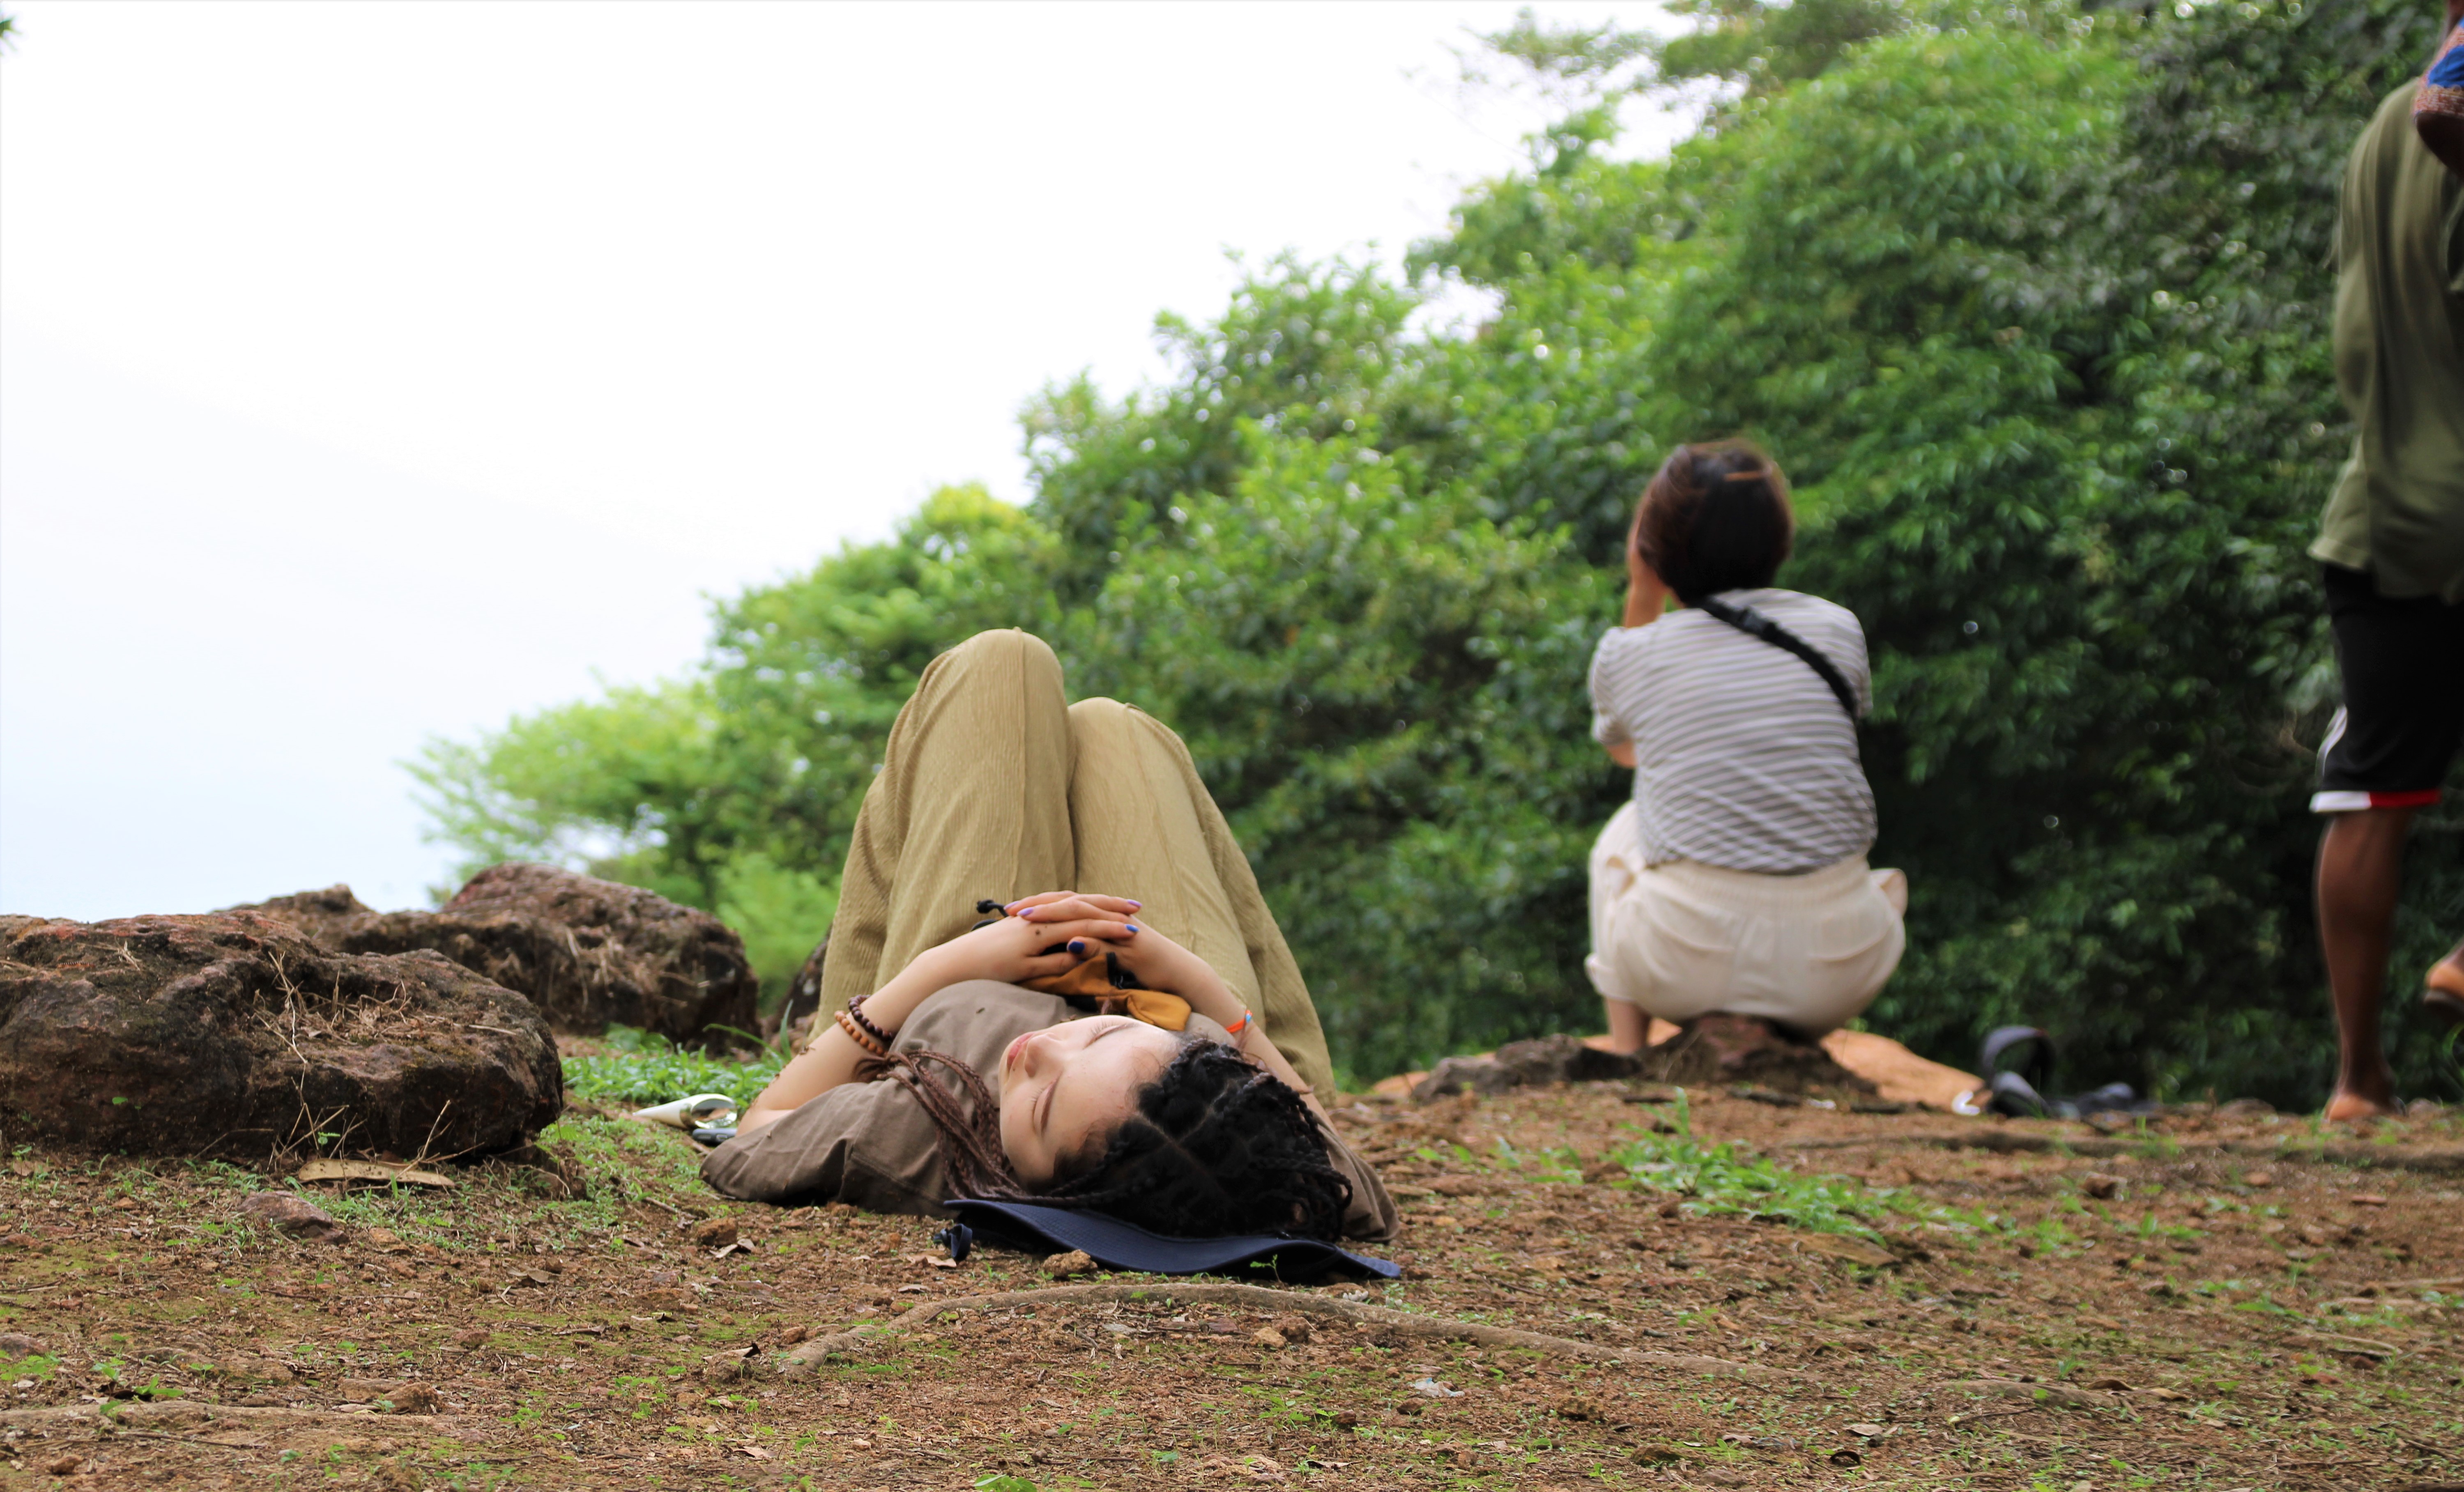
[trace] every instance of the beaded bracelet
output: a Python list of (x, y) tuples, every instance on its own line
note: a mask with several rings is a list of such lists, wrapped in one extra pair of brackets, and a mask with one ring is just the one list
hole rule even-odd
[(839, 1011), (834, 1016), (835, 1022), (860, 1048), (876, 1057), (886, 1058), (888, 1054), (887, 1045), (877, 1042), (868, 1033), (857, 1025), (847, 1011)]
[(862, 1008), (867, 999), (865, 996), (850, 997), (847, 1012), (858, 1026), (882, 1045), (885, 1049), (894, 1042), (894, 1033), (884, 1029), (870, 1021), (864, 1014)]

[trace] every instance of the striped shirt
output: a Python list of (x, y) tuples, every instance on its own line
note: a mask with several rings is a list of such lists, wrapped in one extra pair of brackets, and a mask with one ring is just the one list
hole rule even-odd
[[(1634, 744), (1637, 766), (1634, 789), (1645, 864), (1683, 859), (1742, 871), (1781, 874), (1805, 873), (1866, 852), (1876, 838), (1875, 801), (1860, 765), (1855, 728), (1827, 684), (1805, 660), (1697, 610), (1684, 608), (1639, 627), (1609, 628), (1595, 650), (1590, 673), (1595, 736), (1603, 745)], [(1870, 675), (1861, 628), (1851, 611), (1817, 598), (1776, 588), (1726, 592), (1720, 599), (1761, 611), (1829, 656), (1853, 688), (1862, 713), (1870, 705)]]

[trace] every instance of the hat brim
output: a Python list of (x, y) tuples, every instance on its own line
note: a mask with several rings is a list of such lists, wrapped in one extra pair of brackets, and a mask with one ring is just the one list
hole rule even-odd
[(1402, 1269), (1391, 1262), (1358, 1254), (1318, 1240), (1267, 1236), (1188, 1239), (1159, 1235), (1101, 1213), (1008, 1201), (958, 1198), (945, 1203), (965, 1223), (995, 1240), (1032, 1252), (1083, 1251), (1101, 1264), (1117, 1270), (1168, 1275), (1266, 1272), (1280, 1279), (1307, 1279), (1336, 1272), (1365, 1279), (1399, 1279)]

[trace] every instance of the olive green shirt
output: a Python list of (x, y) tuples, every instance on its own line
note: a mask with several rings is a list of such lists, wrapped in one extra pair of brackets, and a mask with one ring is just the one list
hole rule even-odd
[(2340, 475), (2310, 555), (2326, 562), (2372, 574), (2379, 594), (2391, 598), (2437, 596), (2451, 603), (2464, 602), (2464, 182), (2441, 164), (2419, 140), (2411, 115), (2417, 84), (2409, 81), (2385, 99), (2348, 159), (2336, 230), (2339, 275), (2332, 343), (2340, 392), (2358, 428), (2353, 453)]
[[(826, 1090), (772, 1124), (721, 1145), (703, 1160), (703, 1178), (723, 1195), (758, 1201), (842, 1201), (875, 1212), (947, 1216), (943, 1201), (956, 1194), (941, 1156), (938, 1130), (919, 1101), (901, 1082), (852, 1082)], [(1078, 1019), (1084, 1014), (1054, 996), (991, 980), (971, 980), (945, 988), (920, 1003), (898, 1032), (892, 1050), (931, 1050), (953, 1055), (991, 1079), (1011, 1041), (1023, 1034)], [(1329, 1160), (1349, 1181), (1353, 1195), (1343, 1223), (1347, 1238), (1373, 1240), (1391, 1239), (1397, 1225), (1397, 1209), (1374, 1170), (1330, 1129), (1325, 1134)], [(1193, 1011), (1188, 1028), (1211, 1040), (1230, 1041), (1221, 1026)]]

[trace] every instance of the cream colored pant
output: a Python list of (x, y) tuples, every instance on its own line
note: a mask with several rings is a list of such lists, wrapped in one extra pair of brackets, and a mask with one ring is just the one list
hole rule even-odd
[(1881, 990), (1904, 952), (1904, 877), (1897, 869), (1870, 870), (1861, 855), (1802, 875), (1759, 875), (1679, 860), (1645, 867), (1639, 850), (1637, 806), (1629, 801), (1611, 819), (1590, 855), (1591, 952), (1585, 969), (1603, 998), (1632, 1003), (1651, 1016), (1678, 1023), (1713, 1011), (1763, 1017), (1814, 1036), (1829, 1032), (1859, 1015)]
[(979, 919), (978, 899), (1008, 901), (1045, 890), (1074, 889), (1130, 897), (1143, 903), (1137, 918), (1195, 953), (1221, 976), (1296, 1069), (1330, 1103), (1336, 1091), (1315, 1006), (1242, 852), (1177, 734), (1140, 711), (1106, 698), (1066, 704), (1061, 665), (1045, 642), (1020, 630), (983, 632), (932, 661), (897, 720), (854, 827), (822, 981), (825, 1012), (886, 984), (921, 952), (966, 932)]

